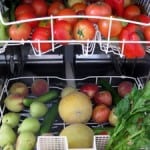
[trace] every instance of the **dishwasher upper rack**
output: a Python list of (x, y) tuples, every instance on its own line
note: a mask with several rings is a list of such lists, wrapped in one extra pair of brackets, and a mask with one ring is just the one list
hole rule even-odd
[[(74, 79), (69, 79), (63, 78), (56, 76), (26, 76), (7, 79), (6, 80), (3, 86), (0, 97), (0, 125), (1, 123), (2, 118), (6, 111), (5, 105), (3, 104), (3, 100), (9, 93), (9, 89), (12, 84), (16, 82), (24, 82), (28, 87), (30, 90), (32, 84), (34, 80), (39, 79), (45, 79), (49, 85), (49, 89), (57, 89), (61, 91), (63, 88), (67, 86), (69, 81), (74, 81), (76, 85), (76, 88), (79, 89), (83, 84), (88, 83), (93, 83), (98, 84), (101, 79), (108, 81), (112, 86), (113, 88), (117, 88), (118, 83), (119, 83), (124, 80), (132, 81), (137, 87), (138, 89), (143, 88), (143, 85), (138, 78), (136, 78), (128, 76), (122, 76), (90, 76), (82, 78)], [(54, 136), (38, 136), (36, 146), (37, 144), (37, 150), (63, 150), (67, 150), (68, 146), (67, 142), (66, 137), (64, 137), (58, 136), (59, 132), (65, 127), (68, 125), (65, 123), (58, 117), (54, 123), (54, 124), (52, 128), (52, 132)], [(108, 136), (97, 136), (97, 135), (93, 137), (93, 147), (87, 150), (100, 150), (98, 149), (104, 150), (105, 145), (107, 142), (109, 138)], [(87, 124), (87, 125), (93, 127), (103, 127), (108, 124), (107, 123), (101, 124), (94, 123), (90, 120)], [(29, 111), (28, 109), (24, 109), (20, 114), (21, 114), (21, 121), (25, 118), (29, 116)], [(49, 107), (51, 107), (53, 103), (55, 103), (55, 99), (54, 102), (53, 102), (48, 103)]]
[[(95, 37), (91, 40), (86, 41), (80, 40), (54, 40), (53, 27), (53, 23), (55, 19), (60, 18), (70, 18), (70, 16), (51, 16), (39, 18), (30, 19), (19, 21), (5, 22), (2, 17), (2, 11), (4, 11), (8, 8), (3, 8), (1, 4), (0, 18), (1, 23), (5, 25), (5, 26), (9, 26), (13, 24), (17, 24), (25, 22), (35, 21), (46, 20), (51, 20), (51, 36), (52, 34), (51, 40), (34, 41), (29, 39), (30, 40), (21, 40), (17, 41), (9, 39), (8, 40), (0, 41), (1, 45), (2, 43), (4, 45), (0, 47), (0, 53), (4, 53), (7, 46), (19, 45), (23, 45), (27, 44), (27, 43), (31, 45), (31, 49), (34, 55), (39, 56), (46, 54), (53, 54), (54, 51), (57, 51), (57, 49), (65, 45), (59, 43), (67, 43), (70, 45), (81, 45), (81, 50), (83, 55), (90, 55), (94, 54), (96, 45), (98, 45), (100, 50), (101, 51), (105, 53), (105, 54), (112, 53), (121, 57), (121, 58), (125, 56), (123, 54), (124, 48), (124, 44), (127, 43), (141, 43), (145, 45), (145, 51), (148, 53), (150, 53), (150, 46), (147, 46), (149, 42), (150, 41), (125, 41), (111, 40), (109, 36), (105, 39), (101, 34), (96, 25), (95, 26), (96, 34), (95, 32)], [(124, 22), (137, 24), (143, 26), (150, 26), (150, 23), (143, 23), (135, 21), (128, 20), (121, 18), (104, 17), (86, 16), (81, 15), (77, 15), (75, 16), (71, 16), (71, 18), (93, 18), (106, 19), (110, 21), (110, 27), (111, 29), (112, 21), (115, 20), (123, 22)], [(45, 52), (43, 52), (34, 48), (32, 44), (32, 43), (47, 43), (48, 42), (52, 44), (52, 48), (48, 50)], [(141, 5), (146, 11), (149, 16), (150, 14), (150, 0), (144, 1), (146, 0), (136, 0), (135, 2), (139, 5)], [(121, 48), (119, 45), (119, 43), (123, 43)], [(109, 30), (109, 34), (111, 31), (112, 30)], [(40, 44), (39, 45), (39, 50), (40, 48)]]

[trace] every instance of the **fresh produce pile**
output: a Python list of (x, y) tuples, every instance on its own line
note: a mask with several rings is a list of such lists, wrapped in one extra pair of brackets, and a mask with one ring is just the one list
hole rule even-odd
[[(69, 148), (87, 148), (93, 146), (93, 135), (110, 135), (110, 139), (108, 144), (108, 148), (116, 145), (117, 140), (119, 137), (120, 145), (119, 149), (128, 139), (125, 138), (124, 132), (132, 134), (130, 138), (135, 136), (141, 138), (143, 138), (140, 133), (146, 133), (143, 130), (136, 133), (136, 128), (133, 128), (133, 133), (130, 127), (127, 131), (127, 126), (138, 127), (144, 126), (147, 121), (149, 121), (148, 113), (149, 103), (145, 97), (147, 93), (147, 89), (149, 88), (149, 81), (143, 90), (139, 90), (134, 87), (134, 81), (124, 80), (119, 82), (116, 89), (105, 80), (102, 79), (98, 80), (98, 84), (87, 82), (82, 83), (76, 88), (67, 86), (62, 88), (62, 90), (53, 88), (49, 88), (48, 82), (43, 79), (35, 79), (29, 88), (25, 82), (13, 81), (8, 87), (8, 95), (4, 96), (3, 100), (6, 108), (1, 120), (0, 133), (0, 147), (5, 150), (8, 147), (13, 149), (20, 150), (20, 149), (31, 150), (35, 148), (37, 136), (42, 135), (54, 136), (59, 135), (67, 136)], [(60, 119), (59, 122), (63, 127), (55, 134), (52, 128), (55, 126), (55, 121), (59, 121), (56, 119)], [(139, 126), (134, 123), (139, 115), (145, 118), (139, 121), (146, 122), (143, 124), (139, 122)], [(135, 99), (133, 107), (129, 107), (129, 101), (131, 97)], [(133, 108), (132, 112), (135, 116), (132, 121), (132, 116), (128, 118), (131, 108)], [(144, 97), (140, 96), (140, 102), (138, 102), (139, 94), (142, 94), (142, 91), (145, 91)], [(147, 142), (148, 140), (145, 135), (144, 141)], [(125, 121), (125, 116), (130, 122)], [(143, 97), (145, 101), (142, 103)], [(125, 115), (123, 118), (122, 122), (122, 116)], [(126, 141), (121, 141), (121, 139)]]
[[(60, 0), (50, 2), (45, 0), (33, 0), (29, 1), (21, 0), (15, 3), (15, 7), (13, 3), (10, 7), (11, 16), (11, 20), (19, 21), (21, 20), (52, 16), (57, 17), (52, 19), (44, 19), (18, 24), (10, 25), (8, 28), (8, 36), (13, 40), (27, 40), (29, 39), (34, 41), (32, 44), (35, 49), (42, 52), (46, 52), (52, 48), (52, 42), (57, 43), (64, 45), (68, 44), (68, 41), (83, 41), (83, 43), (87, 41), (91, 41), (95, 39), (98, 30), (101, 34), (103, 39), (106, 39), (122, 41), (119, 45), (120, 49), (124, 46), (123, 53), (126, 58), (143, 58), (145, 55), (145, 48), (146, 44), (134, 43), (138, 41), (150, 41), (150, 27), (145, 25), (141, 25), (137, 23), (150, 23), (150, 18), (147, 14), (143, 7), (133, 3), (134, 2), (121, 0), (118, 2), (115, 0), (111, 1), (109, 0), (105, 0), (102, 2), (79, 0), (73, 1), (69, 0), (65, 3)], [(133, 41), (133, 43), (127, 43), (123, 43), (123, 41)], [(50, 41), (38, 43), (37, 40), (42, 41)], [(135, 23), (129, 23), (129, 19), (131, 21), (135, 21)], [(109, 17), (112, 17), (112, 22), (111, 22)], [(98, 38), (97, 43), (100, 42)], [(69, 18), (65, 18), (66, 15)]]

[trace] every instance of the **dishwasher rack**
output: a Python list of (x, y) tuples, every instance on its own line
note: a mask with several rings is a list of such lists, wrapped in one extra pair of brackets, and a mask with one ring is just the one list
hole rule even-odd
[[(4, 98), (9, 94), (9, 89), (11, 85), (15, 82), (21, 82), (25, 83), (28, 87), (30, 91), (32, 82), (37, 79), (45, 79), (49, 85), (49, 89), (57, 89), (61, 92), (62, 89), (67, 86), (70, 81), (74, 82), (78, 90), (83, 84), (88, 83), (94, 83), (98, 85), (99, 81), (103, 79), (107, 81), (111, 84), (113, 88), (117, 88), (118, 84), (122, 81), (126, 80), (131, 81), (136, 85), (138, 89), (143, 88), (143, 84), (139, 78), (136, 78), (128, 76), (90, 76), (83, 78), (75, 79), (71, 79), (61, 78), (57, 76), (26, 76), (24, 77), (19, 77), (7, 79), (4, 83), (1, 93), (0, 98), (0, 125), (3, 116), (7, 111), (3, 102)], [(51, 132), (53, 136), (38, 136), (37, 139), (37, 150), (67, 150), (68, 146), (68, 145), (66, 138), (67, 137), (63, 137), (59, 136), (59, 132), (65, 127), (69, 124), (64, 123), (58, 115), (53, 125)], [(103, 150), (107, 141), (109, 138), (109, 136), (105, 136), (95, 135), (93, 139), (93, 146), (90, 150)], [(109, 123), (108, 122), (101, 124), (94, 123), (91, 119), (87, 124), (90, 127), (102, 127), (102, 128), (109, 125)], [(20, 122), (25, 118), (29, 116), (29, 111), (26, 107), (22, 112), (20, 112), (21, 117)], [(50, 107), (56, 102), (58, 102), (58, 99), (48, 103), (48, 107)], [(40, 121), (42, 121), (42, 118), (40, 118)]]
[[(131, 23), (136, 24), (142, 26), (150, 26), (150, 23), (144, 23), (131, 20), (127, 20), (122, 18), (113, 18), (112, 16), (108, 17), (101, 17), (81, 15), (69, 16), (49, 16), (40, 18), (36, 18), (18, 21), (6, 22), (3, 20), (2, 13), (5, 9), (3, 8), (1, 8), (0, 15), (0, 21), (3, 25), (8, 26), (12, 25), (13, 24), (17, 24), (27, 22), (45, 20), (52, 20), (50, 21), (51, 25), (51, 36), (52, 34), (51, 40), (34, 41), (30, 39), (28, 40), (23, 40), (15, 41), (10, 39), (2, 41), (0, 41), (1, 44), (5, 44), (0, 48), (0, 53), (4, 53), (7, 46), (20, 45), (30, 44), (34, 55), (39, 56), (50, 53), (50, 54), (57, 50), (59, 48), (65, 45), (59, 43), (68, 43), (68, 45), (80, 45), (82, 50), (83, 55), (87, 55), (92, 54), (95, 52), (95, 48), (98, 44), (100, 51), (101, 51), (105, 53), (105, 54), (112, 53), (121, 57), (121, 58), (125, 56), (123, 54), (124, 48), (124, 44), (127, 43), (141, 43), (146, 46), (145, 51), (148, 53), (150, 53), (150, 46), (148, 45), (149, 41), (126, 41), (112, 40), (110, 37), (111, 28), (112, 24), (112, 21), (115, 20), (122, 22)], [(104, 39), (100, 32), (97, 28), (96, 24), (95, 27), (95, 31), (96, 29), (95, 37), (91, 40), (86, 41), (80, 40), (73, 40), (75, 39), (69, 40), (55, 40), (53, 34), (54, 36), (53, 29), (53, 24), (56, 19), (60, 18), (90, 18), (105, 19), (109, 20), (109, 30), (108, 37)], [(52, 44), (52, 48), (48, 50), (45, 52), (41, 52), (41, 51), (34, 48), (32, 44), (32, 43), (46, 43), (48, 42)], [(138, 0), (136, 2), (136, 3), (142, 6), (146, 11), (148, 16), (150, 15), (150, 1)], [(120, 48), (119, 44), (122, 43), (122, 45)], [(39, 50), (40, 48), (40, 44), (39, 45)]]

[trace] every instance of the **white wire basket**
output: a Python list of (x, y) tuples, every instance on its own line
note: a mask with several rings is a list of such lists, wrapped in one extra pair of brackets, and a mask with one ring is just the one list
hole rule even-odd
[[(49, 85), (49, 89), (57, 89), (61, 91), (63, 88), (67, 86), (70, 81), (74, 82), (76, 86), (77, 89), (81, 87), (83, 84), (88, 83), (93, 83), (98, 84), (101, 79), (103, 79), (107, 81), (111, 84), (113, 88), (117, 88), (118, 84), (119, 83), (124, 80), (128, 80), (133, 82), (139, 89), (143, 87), (143, 84), (139, 78), (136, 78), (128, 76), (89, 76), (84, 78), (74, 79), (68, 79), (62, 78), (55, 76), (28, 76), (24, 77), (19, 77), (7, 79), (4, 84), (1, 92), (0, 99), (0, 125), (4, 114), (5, 114), (6, 110), (5, 106), (3, 102), (4, 98), (9, 94), (9, 89), (11, 85), (15, 82), (22, 82), (26, 84), (30, 90), (32, 84), (34, 80), (39, 79), (45, 79)], [(36, 150), (68, 150), (68, 143), (66, 137), (60, 136), (59, 135), (60, 131), (65, 128), (68, 124), (64, 123), (60, 118), (59, 115), (58, 117), (53, 124), (52, 128), (50, 132), (53, 136), (49, 135), (39, 136), (37, 136)], [(107, 142), (109, 137), (104, 135), (95, 135), (93, 138), (93, 147), (84, 150), (103, 150)], [(90, 127), (102, 127), (102, 128), (110, 124), (108, 122), (101, 124), (94, 123), (91, 119), (88, 123), (85, 123)], [(24, 110), (19, 113), (21, 117), (20, 121), (21, 123), (24, 118), (29, 117), (29, 110), (30, 109), (26, 108)], [(57, 99), (47, 104), (51, 107), (57, 100)], [(80, 150), (78, 149), (73, 149), (76, 150)]]
[[(16, 45), (23, 45), (27, 43), (30, 44), (33, 52), (35, 56), (40, 56), (47, 53), (56, 51), (57, 49), (63, 46), (63, 45), (59, 43), (67, 43), (70, 45), (81, 45), (82, 53), (84, 55), (92, 54), (95, 52), (95, 48), (98, 44), (100, 51), (101, 51), (105, 53), (105, 54), (112, 53), (121, 57), (124, 57), (124, 44), (127, 43), (141, 43), (145, 45), (145, 51), (148, 53), (150, 53), (150, 46), (148, 46), (149, 42), (150, 41), (127, 41), (111, 40), (110, 35), (112, 23), (113, 20), (116, 20), (122, 22), (131, 23), (136, 24), (142, 26), (150, 26), (150, 23), (144, 23), (131, 20), (127, 20), (122, 18), (106, 17), (102, 17), (81, 15), (74, 15), (76, 16), (71, 16), (71, 18), (89, 18), (106, 19), (110, 21), (108, 37), (106, 39), (102, 37), (100, 31), (98, 31), (97, 27), (95, 27), (96, 33), (95, 32), (95, 37), (91, 40), (84, 41), (82, 40), (54, 40), (54, 36), (51, 37), (51, 40), (35, 41), (28, 39), (30, 40), (18, 40), (20, 41), (8, 40), (0, 41), (0, 43), (4, 43), (5, 47), (4, 45), (3, 49), (0, 49), (0, 53), (4, 53), (7, 46)], [(50, 16), (46, 17), (29, 19), (25, 20), (18, 21), (6, 22), (4, 21), (2, 16), (2, 12), (0, 10), (0, 20), (3, 25), (8, 26), (12, 25), (13, 24), (17, 24), (27, 22), (36, 21), (47, 20), (51, 20), (51, 35), (54, 35), (53, 30), (53, 22), (57, 19), (66, 18), (70, 18), (70, 16)], [(39, 46), (38, 50), (33, 47), (32, 43), (46, 43), (48, 42), (52, 44), (52, 48), (48, 50), (45, 52), (40, 51), (40, 44), (38, 44)], [(136, 3), (144, 7), (148, 15), (150, 15), (150, 1), (141, 0), (137, 0)], [(120, 43), (122, 43), (122, 47), (119, 46)], [(5, 10), (2, 6), (1, 10)]]

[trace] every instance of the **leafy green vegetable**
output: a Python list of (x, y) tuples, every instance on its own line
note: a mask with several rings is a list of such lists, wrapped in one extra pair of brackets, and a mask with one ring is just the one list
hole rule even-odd
[(118, 118), (118, 122), (114, 129), (110, 134), (110, 138), (107, 145), (106, 146), (106, 150), (137, 150), (141, 148), (145, 149), (146, 150), (150, 149), (150, 81), (148, 81), (144, 87), (143, 89), (139, 89), (138, 90), (136, 86), (133, 87), (132, 91), (117, 104), (115, 108), (115, 114), (116, 114)]

